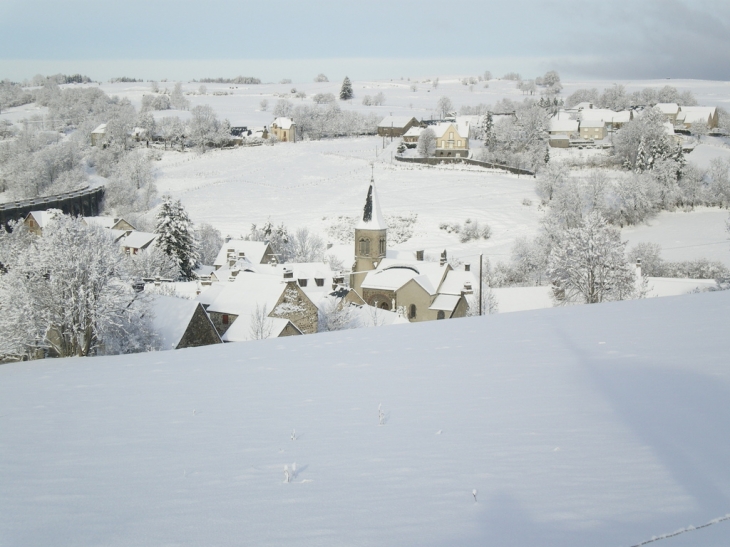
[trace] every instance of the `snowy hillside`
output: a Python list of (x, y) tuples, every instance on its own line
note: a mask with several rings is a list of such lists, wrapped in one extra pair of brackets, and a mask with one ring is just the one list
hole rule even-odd
[[(699, 525), (730, 512), (730, 366), (726, 319), (730, 314), (730, 291), (389, 327), (121, 357), (39, 361), (0, 366), (0, 546), (105, 545), (115, 546), (170, 545), (374, 545), (627, 546), (691, 525)], [(662, 547), (728, 545), (730, 521), (658, 542)], [(285, 483), (285, 465), (292, 480)]]

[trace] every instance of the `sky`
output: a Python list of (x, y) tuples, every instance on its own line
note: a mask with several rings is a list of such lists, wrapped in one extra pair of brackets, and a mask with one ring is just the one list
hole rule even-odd
[(279, 0), (272, 2), (241, 0), (93, 0), (0, 0), (0, 78), (23, 79), (38, 73), (82, 72), (97, 80), (126, 75), (131, 77), (185, 79), (222, 76), (251, 75), (272, 82), (280, 79), (309, 80), (320, 71), (362, 79), (441, 74), (479, 74), (489, 69), (496, 76), (512, 70), (531, 78), (554, 68), (565, 76), (603, 78), (688, 78), (730, 80), (730, 3), (726, 0), (625, 0), (569, 2), (562, 0), (463, 0), (455, 5), (429, 0), (371, 0), (367, 2)]

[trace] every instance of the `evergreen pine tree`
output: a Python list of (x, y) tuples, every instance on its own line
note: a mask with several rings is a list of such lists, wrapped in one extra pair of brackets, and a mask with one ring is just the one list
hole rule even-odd
[(156, 245), (165, 253), (174, 259), (178, 265), (183, 277), (190, 280), (193, 275), (193, 271), (198, 262), (198, 246), (194, 233), (193, 224), (184, 208), (179, 200), (173, 201), (172, 196), (166, 195), (157, 216), (157, 221), (155, 232), (158, 236)]
[(493, 123), (492, 113), (488, 111), (484, 118), (483, 123), (483, 130), (482, 128), (484, 144), (490, 149), (492, 148), (494, 142)]
[(549, 145), (545, 150), (544, 163), (547, 164), (550, 162), (550, 154)]
[(639, 143), (637, 151), (636, 158), (634, 166), (634, 170), (639, 173), (642, 172), (648, 168), (647, 159), (643, 137)]
[(346, 76), (343, 81), (340, 93), (340, 100), (351, 100), (354, 96), (351, 80)]

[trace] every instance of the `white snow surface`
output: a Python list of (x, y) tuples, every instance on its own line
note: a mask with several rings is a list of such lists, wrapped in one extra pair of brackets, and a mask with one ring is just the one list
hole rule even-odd
[[(115, 357), (62, 359), (0, 366), (0, 485), (0, 544), (40, 546), (254, 545), (341, 546), (627, 546), (726, 515), (730, 506), (730, 339), (727, 334), (730, 292), (545, 310), (278, 339), (238, 344)], [(661, 547), (727, 545), (730, 522), (662, 541)], [(290, 469), (291, 483), (284, 482), (284, 468)], [(385, 422), (379, 426), (379, 405)]]

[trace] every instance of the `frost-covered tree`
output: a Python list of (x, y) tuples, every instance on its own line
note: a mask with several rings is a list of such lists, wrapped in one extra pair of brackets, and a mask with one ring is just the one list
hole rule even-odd
[(356, 327), (355, 316), (353, 308), (345, 299), (330, 295), (321, 300), (318, 310), (318, 332), (336, 331), (348, 329)]
[(340, 92), (339, 97), (342, 100), (349, 100), (353, 98), (354, 94), (351, 81), (350, 81), (349, 77), (346, 76), (343, 81)]
[(105, 192), (105, 208), (120, 215), (124, 215), (130, 212), (143, 212), (149, 210), (157, 195), (156, 185), (149, 157), (140, 150), (132, 150), (123, 156), (115, 167)]
[(276, 117), (291, 117), (293, 110), (293, 106), (291, 102), (285, 99), (279, 99), (276, 104), (273, 111), (273, 115)]
[(180, 82), (176, 82), (173, 90), (170, 95), (170, 101), (171, 105), (174, 109), (183, 110), (188, 110), (190, 103), (187, 98), (184, 97), (182, 89), (182, 85)]
[(207, 223), (203, 223), (197, 226), (196, 234), (196, 238), (199, 244), (199, 263), (206, 265), (212, 265), (224, 243), (223, 238), (219, 230)]
[(420, 134), (417, 145), (417, 152), (423, 157), (430, 157), (434, 155), (437, 147), (437, 139), (434, 131), (430, 128), (425, 128)]
[(289, 239), (285, 247), (284, 257), (285, 261), (298, 263), (313, 262), (319, 262), (323, 260), (325, 249), (325, 244), (321, 237), (311, 232), (306, 227), (298, 229)]
[(491, 150), (494, 146), (495, 142), (494, 127), (492, 112), (488, 111), (484, 116), (482, 122), (482, 136), (484, 143), (485, 147)]
[(219, 128), (219, 123), (216, 115), (213, 109), (208, 105), (199, 105), (191, 108), (191, 118), (188, 124), (189, 137), (202, 153), (205, 153), (207, 146), (214, 143), (216, 134)]
[(664, 273), (664, 262), (661, 256), (661, 246), (653, 243), (642, 242), (630, 249), (627, 254), (629, 263), (637, 263), (640, 259), (641, 263), (641, 271), (643, 276), (656, 277), (661, 277)]
[(320, 73), (314, 78), (314, 82), (321, 83), (325, 82), (329, 82), (329, 81), (326, 75), (322, 73)]
[(165, 194), (157, 216), (157, 223), (154, 232), (159, 235), (155, 243), (162, 251), (175, 260), (184, 278), (190, 280), (193, 276), (193, 271), (198, 263), (198, 245), (190, 218), (179, 200), (173, 200), (171, 196)]
[(436, 108), (438, 112), (442, 119), (447, 117), (449, 113), (454, 110), (453, 105), (450, 99), (445, 96), (443, 96), (438, 100)]
[(165, 150), (167, 147), (168, 143), (178, 142), (182, 143), (182, 140), (185, 133), (185, 126), (179, 118), (169, 116), (162, 119), (159, 124), (159, 130), (164, 142)]
[(45, 350), (56, 356), (86, 356), (101, 353), (143, 351), (153, 347), (145, 302), (132, 289), (125, 266), (125, 260), (109, 231), (97, 226), (87, 226), (82, 219), (59, 214), (44, 228), (43, 237), (34, 238), (33, 243), (24, 247), (5, 265), (6, 273), (0, 275), (0, 300), (3, 312), (0, 316), (0, 355), (18, 358), (36, 356), (38, 352)]
[(608, 225), (605, 219), (597, 211), (588, 214), (583, 223), (577, 227), (564, 230), (558, 234), (558, 239), (552, 247), (549, 259), (548, 274), (553, 284), (557, 302), (562, 303), (595, 303), (633, 298), (636, 293), (634, 268), (625, 257), (625, 242), (621, 242), (619, 230)]
[(259, 106), (260, 106), (260, 110), (264, 112), (267, 110), (268, 106), (268, 101), (267, 99), (263, 99), (262, 101), (261, 99)]
[(134, 279), (149, 279), (159, 277), (163, 279), (168, 279), (175, 280), (179, 278), (181, 273), (177, 261), (154, 244), (149, 247), (127, 257), (127, 270), (130, 276)]
[(250, 340), (258, 340), (267, 339), (271, 337), (273, 327), (273, 323), (269, 316), (269, 312), (266, 305), (260, 305), (257, 303), (251, 313), (250, 321), (249, 336)]
[(614, 148), (613, 153), (619, 162), (628, 169), (641, 172), (652, 169), (655, 162), (672, 156), (677, 152), (670, 144), (664, 126), (665, 118), (659, 109), (651, 108), (646, 110), (639, 116), (629, 122), (619, 131), (614, 140)]

